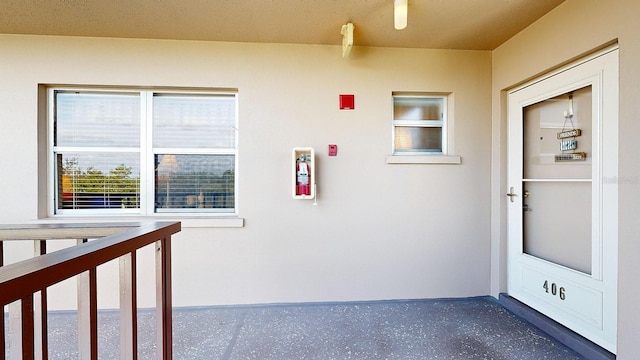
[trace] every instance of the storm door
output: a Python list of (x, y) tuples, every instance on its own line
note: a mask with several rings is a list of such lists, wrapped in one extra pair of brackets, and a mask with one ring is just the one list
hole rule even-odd
[(508, 186), (505, 197), (508, 209), (508, 270), (510, 295), (612, 352), (616, 352), (617, 280), (617, 158), (618, 60), (617, 49), (609, 49), (562, 70), (540, 79), (509, 93), (509, 143)]

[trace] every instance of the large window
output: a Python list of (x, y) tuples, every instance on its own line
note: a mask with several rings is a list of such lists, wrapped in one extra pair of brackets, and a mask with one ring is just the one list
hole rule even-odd
[(447, 150), (446, 117), (446, 96), (439, 96), (393, 95), (393, 151), (394, 155), (415, 154), (446, 154)]
[(54, 214), (124, 214), (151, 215), (161, 213), (226, 213), (235, 212), (236, 183), (235, 178), (237, 144), (237, 101), (234, 93), (127, 91), (58, 88), (48, 91), (52, 111), (49, 122), (51, 165), (51, 205)]

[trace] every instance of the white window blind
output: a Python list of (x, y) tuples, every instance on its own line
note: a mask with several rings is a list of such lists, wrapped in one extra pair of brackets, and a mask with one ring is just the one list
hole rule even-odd
[(153, 105), (153, 148), (181, 148), (218, 149), (233, 149), (235, 145), (235, 97), (231, 95), (219, 95), (214, 97), (200, 95), (154, 94)]
[(54, 138), (55, 146), (74, 147), (138, 147), (140, 143), (140, 96), (136, 93), (102, 93), (55, 91), (55, 133)]
[(140, 136), (141, 132), (140, 111), (140, 96), (136, 93), (55, 91), (54, 150), (57, 178), (57, 209), (63, 210), (74, 209), (114, 209), (131, 208), (136, 209), (140, 207)]

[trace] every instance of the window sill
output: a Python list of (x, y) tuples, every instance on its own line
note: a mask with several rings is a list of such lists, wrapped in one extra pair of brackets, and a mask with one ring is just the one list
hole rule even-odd
[(457, 155), (388, 155), (386, 158), (386, 163), (389, 164), (455, 164), (453, 165), (461, 164), (461, 157)]
[(182, 223), (183, 227), (188, 228), (240, 228), (244, 227), (244, 218), (236, 217), (227, 217), (223, 218), (187, 218), (179, 219)]
[(34, 223), (42, 224), (69, 223), (105, 223), (124, 222), (165, 221), (180, 221), (183, 228), (240, 228), (244, 227), (244, 218), (231, 216), (227, 217), (198, 217), (154, 216), (145, 217), (141, 216), (128, 217), (120, 216), (107, 216), (85, 217), (58, 216), (35, 220)]

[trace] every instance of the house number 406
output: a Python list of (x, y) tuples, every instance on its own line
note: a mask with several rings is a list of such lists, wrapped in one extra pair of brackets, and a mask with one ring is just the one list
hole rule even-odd
[(565, 300), (566, 296), (565, 289), (564, 287), (558, 287), (556, 283), (552, 283), (550, 284), (548, 280), (545, 280), (543, 287), (544, 288), (546, 293), (549, 293), (554, 296), (559, 296), (560, 300)]

